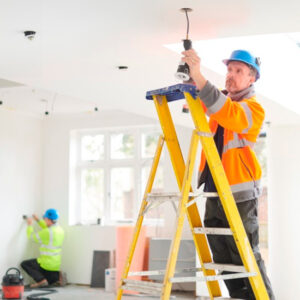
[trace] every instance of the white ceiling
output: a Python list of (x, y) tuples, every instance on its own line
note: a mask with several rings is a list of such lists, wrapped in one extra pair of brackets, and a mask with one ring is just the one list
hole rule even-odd
[[(146, 91), (177, 83), (174, 76), (180, 56), (162, 45), (178, 43), (185, 37), (186, 18), (178, 9), (188, 6), (194, 10), (190, 15), (190, 39), (195, 40), (211, 39), (224, 37), (300, 31), (300, 1), (296, 0), (277, 1), (265, 0), (202, 0), (163, 0), (131, 0), (127, 1), (117, 0), (106, 1), (96, 0), (7, 0), (0, 3), (0, 78), (24, 85), (25, 86), (8, 87), (9, 82), (0, 83), (0, 97), (5, 104), (17, 110), (24, 110), (42, 114), (47, 109), (55, 113), (74, 112), (92, 110), (97, 106), (100, 110), (119, 109), (150, 116), (154, 114), (153, 105), (145, 100)], [(26, 30), (34, 30), (38, 33), (33, 41), (27, 40), (22, 32)], [(118, 70), (118, 65), (126, 65), (130, 68), (125, 71)], [(208, 69), (208, 74), (214, 74)]]

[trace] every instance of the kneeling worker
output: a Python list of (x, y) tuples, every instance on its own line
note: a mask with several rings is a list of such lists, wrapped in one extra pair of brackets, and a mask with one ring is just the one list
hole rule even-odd
[[(31, 218), (27, 218), (27, 238), (40, 244), (40, 256), (36, 259), (25, 260), (20, 264), (26, 273), (34, 279), (36, 283), (30, 285), (31, 288), (44, 287), (59, 282), (60, 277), (59, 274), (61, 262), (61, 249), (64, 238), (64, 231), (57, 223), (59, 216), (57, 210), (53, 209), (48, 209), (41, 220), (35, 215)], [(40, 227), (42, 228), (39, 232), (35, 233), (32, 225), (33, 223), (33, 219), (36, 220)]]

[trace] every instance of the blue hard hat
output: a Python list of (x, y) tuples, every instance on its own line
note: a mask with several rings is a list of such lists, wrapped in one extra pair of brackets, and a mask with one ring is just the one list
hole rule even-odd
[(240, 61), (245, 63), (251, 66), (256, 69), (257, 73), (256, 76), (256, 80), (260, 78), (260, 60), (259, 58), (254, 56), (249, 52), (245, 50), (237, 50), (233, 51), (229, 59), (224, 59), (223, 61), (227, 66), (230, 61)]
[(58, 211), (55, 209), (48, 209), (43, 216), (43, 218), (47, 218), (54, 221), (58, 219), (59, 217)]

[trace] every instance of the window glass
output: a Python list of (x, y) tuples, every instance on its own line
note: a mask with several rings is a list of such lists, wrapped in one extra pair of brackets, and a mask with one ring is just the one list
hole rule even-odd
[[(151, 193), (158, 193), (163, 191), (163, 168), (160, 166), (158, 166), (152, 188)], [(162, 205), (159, 205), (147, 211), (147, 213), (145, 216), (145, 220), (154, 219), (159, 219), (163, 218), (163, 209)], [(142, 195), (144, 195), (145, 190), (146, 186), (150, 173), (151, 166), (146, 166), (142, 168), (142, 178)]]
[(145, 158), (153, 157), (156, 149), (159, 136), (159, 133), (157, 132), (153, 133), (146, 133), (142, 134), (142, 149), (141, 147), (142, 153), (142, 157)]
[(111, 158), (114, 159), (129, 159), (134, 157), (134, 136), (130, 134), (112, 134), (111, 137)]
[(97, 220), (103, 218), (104, 206), (104, 169), (84, 169), (81, 173), (81, 217), (83, 223), (97, 223)]
[[(158, 192), (163, 190), (163, 168), (159, 166), (158, 166), (152, 188), (152, 192)], [(150, 173), (151, 166), (147, 166), (142, 168), (142, 193), (144, 193), (146, 186)]]
[(134, 169), (129, 167), (124, 167), (120, 168), (111, 168), (111, 209), (112, 219), (118, 220), (125, 219), (132, 219), (134, 216), (134, 211), (135, 207), (134, 202), (135, 202), (134, 179)]
[(81, 142), (81, 159), (84, 161), (93, 161), (97, 160), (104, 159), (104, 135), (86, 135), (82, 137)]

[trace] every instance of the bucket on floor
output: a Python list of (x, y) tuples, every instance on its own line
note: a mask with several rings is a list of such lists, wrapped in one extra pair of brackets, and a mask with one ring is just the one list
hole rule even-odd
[(114, 268), (108, 268), (110, 269), (105, 269), (105, 291), (108, 292), (115, 292), (116, 282), (116, 269)]

